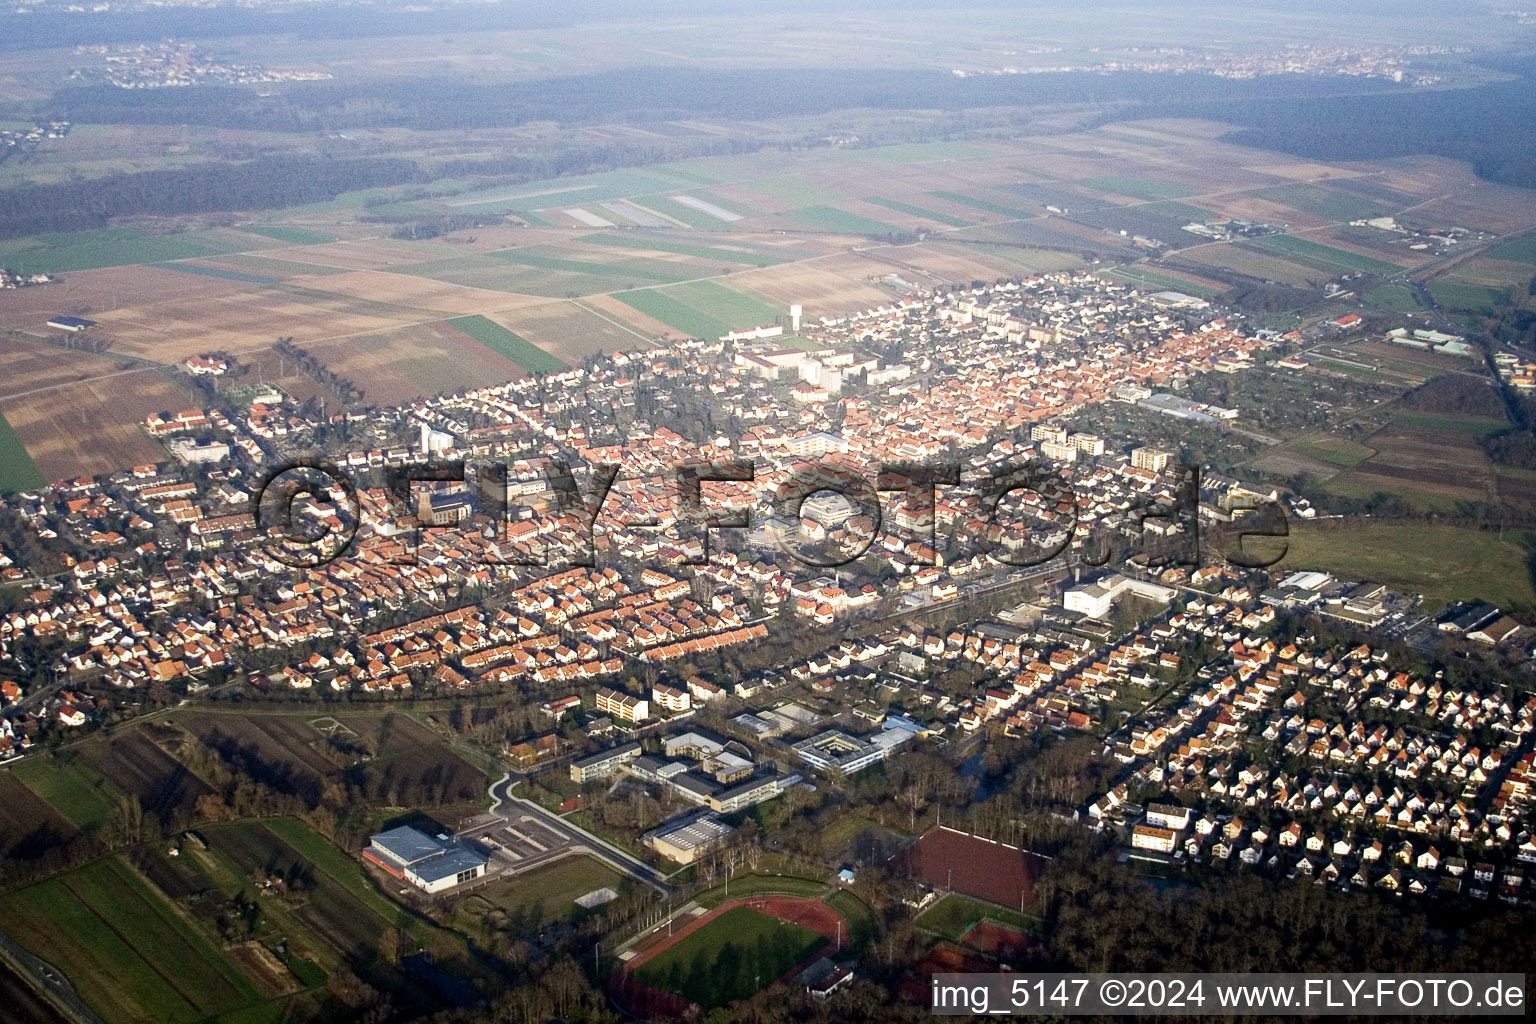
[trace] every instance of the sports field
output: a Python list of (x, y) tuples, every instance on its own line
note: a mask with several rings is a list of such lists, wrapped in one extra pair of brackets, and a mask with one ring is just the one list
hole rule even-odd
[(782, 976), (825, 943), (825, 937), (810, 929), (775, 918), (744, 906), (733, 907), (647, 961), (635, 974), (640, 981), (709, 1009), (748, 997)]

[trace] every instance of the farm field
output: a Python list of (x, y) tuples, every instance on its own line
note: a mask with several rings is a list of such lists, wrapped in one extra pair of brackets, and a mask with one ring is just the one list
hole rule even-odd
[(302, 346), (328, 369), (353, 382), (371, 403), (392, 404), (412, 401), (418, 398), (504, 382), (527, 375), (522, 365), (486, 345), (444, 320)]
[(164, 450), (139, 426), (146, 416), (164, 411), (178, 411), (193, 404), (189, 396), (156, 371), (149, 368), (61, 386), (10, 398), (0, 398), (0, 410), (46, 480), (52, 481), (111, 472), (127, 466), (165, 460)]
[(59, 966), (88, 1003), (111, 1022), (147, 1019), (188, 1023), (257, 1004), (262, 998), (253, 984), (206, 937), (192, 927), (129, 867), (120, 855), (100, 860), (61, 876), (0, 897), (0, 921), (12, 934), (25, 934), (39, 955)]
[(1509, 610), (1536, 608), (1536, 595), (1528, 566), (1532, 537), (1523, 531), (1508, 531), (1502, 536), (1465, 527), (1419, 523), (1405, 524), (1356, 522), (1335, 530), (1292, 526), (1286, 554), (1281, 564), (1288, 569), (1315, 569), (1337, 573), (1347, 578), (1382, 582), (1396, 590), (1424, 595), (1424, 609), (1431, 612), (1455, 601), (1482, 598)]
[(1414, 203), (1412, 196), (1395, 202), (1376, 197), (1332, 183), (1324, 184), (1307, 182), (1289, 184), (1261, 190), (1254, 194), (1264, 199), (1333, 221), (1347, 221), (1389, 216)]
[(103, 778), (112, 780), (113, 785), (135, 798), (146, 813), (168, 822), (180, 815), (190, 819), (199, 797), (212, 791), (204, 782), (157, 746), (142, 730), (131, 730), (113, 737), (108, 741), (86, 743), (77, 748), (80, 760)]
[(1393, 312), (1408, 313), (1420, 312), (1423, 308), (1410, 287), (1400, 283), (1390, 283), (1375, 288), (1364, 294), (1364, 299), (1373, 306)]
[(614, 312), (598, 305), (602, 296), (589, 299), (540, 304), (488, 314), (486, 318), (533, 344), (549, 356), (573, 367), (595, 352), (611, 353), (653, 347), (656, 332), (666, 331), (666, 325), (655, 324), (656, 331), (649, 334), (616, 317)]
[(98, 827), (110, 817), (113, 808), (122, 798), (122, 793), (82, 760), (69, 753), (54, 757), (31, 756), (10, 768), (11, 774), (50, 807), (78, 829), (88, 830)]
[(761, 986), (780, 977), (826, 942), (823, 936), (810, 929), (773, 918), (746, 907), (734, 907), (655, 956), (635, 973), (639, 981), (673, 993), (709, 1009), (753, 995)]
[(1429, 285), (1429, 291), (1438, 305), (1454, 309), (1489, 314), (1510, 303), (1508, 290), (1460, 280), (1453, 277), (1434, 280)]
[(243, 239), (234, 233), (190, 232), (181, 234), (153, 235), (125, 229), (102, 229), (95, 231), (49, 235), (0, 242), (0, 265), (30, 273), (58, 273), (211, 256), (264, 247), (256, 238)]
[(1334, 275), (1360, 270), (1386, 274), (1396, 273), (1402, 269), (1399, 265), (1308, 240), (1292, 235), (1271, 235), (1245, 243), (1281, 253), (1288, 257), (1327, 273)]
[(690, 336), (713, 340), (734, 329), (771, 323), (780, 311), (749, 296), (714, 282), (695, 282), (671, 287), (620, 292), (614, 298)]
[(58, 846), (76, 834), (78, 830), (45, 800), (9, 772), (0, 772), (0, 857), (30, 860)]
[(1178, 199), (1193, 194), (1192, 190), (1179, 185), (1162, 182), (1157, 182), (1125, 175), (1106, 175), (1085, 179), (1081, 184), (1102, 192), (1112, 193), (1146, 201)]
[(41, 472), (4, 416), (0, 414), (0, 493), (10, 493), (37, 489), (43, 486), (46, 482)]
[(1152, 291), (1172, 290), (1207, 299), (1214, 298), (1224, 290), (1214, 285), (1200, 283), (1192, 278), (1161, 270), (1155, 270), (1140, 266), (1128, 266), (1109, 271), (1105, 276), (1131, 284), (1143, 290)]
[(516, 363), (530, 373), (557, 373), (569, 368), (566, 363), (499, 324), (480, 316), (469, 316), (448, 321), (449, 325), (479, 342), (492, 351)]

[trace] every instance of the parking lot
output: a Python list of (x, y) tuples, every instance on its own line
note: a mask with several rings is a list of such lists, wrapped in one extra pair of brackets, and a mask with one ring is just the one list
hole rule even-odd
[(523, 815), (511, 820), (496, 815), (486, 814), (473, 819), (458, 838), (476, 843), (490, 859), (491, 872), (505, 874), (522, 872), (559, 857), (575, 845), (569, 837), (552, 829), (532, 816)]

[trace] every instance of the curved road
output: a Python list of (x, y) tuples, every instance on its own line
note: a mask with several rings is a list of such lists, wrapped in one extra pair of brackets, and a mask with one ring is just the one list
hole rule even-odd
[(524, 817), (534, 818), (542, 825), (582, 847), (615, 869), (635, 880), (652, 886), (663, 892), (670, 891), (665, 876), (655, 868), (618, 847), (581, 828), (530, 800), (514, 795), (512, 789), (522, 780), (507, 773), (489, 788), (492, 801), (490, 813), (512, 822)]

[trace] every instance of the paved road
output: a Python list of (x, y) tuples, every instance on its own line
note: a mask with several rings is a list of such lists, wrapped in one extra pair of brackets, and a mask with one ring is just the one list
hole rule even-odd
[(521, 779), (508, 774), (490, 787), (492, 802), (491, 812), (513, 823), (526, 816), (582, 847), (612, 867), (629, 877), (663, 891), (668, 891), (667, 879), (660, 871), (618, 847), (592, 834), (530, 800), (514, 795), (513, 790)]
[[(0, 932), (0, 959), (4, 959), (18, 975), (26, 981), (72, 1024), (105, 1024), (102, 1020), (87, 1007), (70, 984), (56, 968), (18, 945), (6, 933)], [(1, 1010), (0, 1018), (9, 1019)]]

